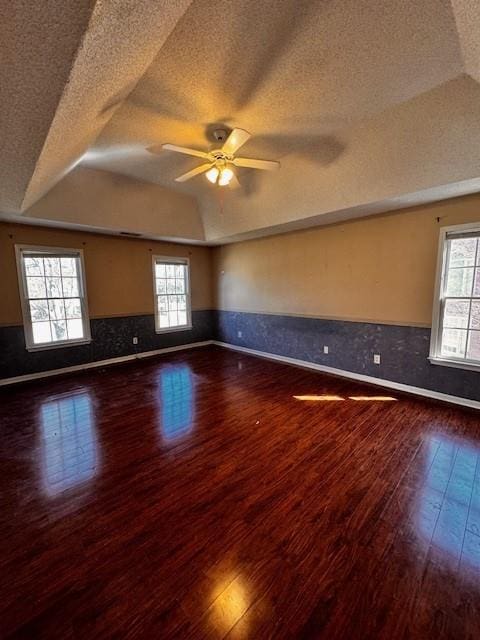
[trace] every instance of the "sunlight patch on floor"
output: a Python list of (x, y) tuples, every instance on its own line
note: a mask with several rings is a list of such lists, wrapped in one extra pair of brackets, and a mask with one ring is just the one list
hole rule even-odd
[[(347, 399), (337, 395), (294, 395), (293, 398), (297, 400), (304, 401), (312, 401), (316, 402), (331, 401), (343, 401)], [(355, 401), (373, 401), (384, 402), (397, 401), (397, 399), (393, 397), (389, 396), (349, 396), (348, 399)]]

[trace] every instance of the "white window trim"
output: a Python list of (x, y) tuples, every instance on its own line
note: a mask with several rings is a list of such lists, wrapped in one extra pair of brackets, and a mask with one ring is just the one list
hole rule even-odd
[[(191, 306), (190, 269), (190, 259), (187, 257), (176, 257), (168, 256), (152, 255), (152, 270), (153, 284), (154, 306), (155, 330), (157, 334), (184, 331), (193, 329), (192, 321)], [(159, 325), (159, 315), (157, 309), (156, 276), (155, 267), (156, 261), (161, 262), (177, 264), (183, 264), (187, 266), (185, 282), (186, 290), (186, 308), (187, 324), (175, 327), (161, 328)]]
[[(56, 246), (52, 247), (20, 244), (15, 246), (18, 279), (26, 347), (27, 351), (40, 351), (91, 343), (90, 319), (89, 315), (85, 271), (84, 258), (82, 249), (65, 248)], [(84, 338), (60, 341), (42, 344), (35, 344), (33, 340), (32, 325), (28, 300), (26, 279), (22, 260), (23, 252), (42, 253), (48, 254), (56, 253), (78, 257), (80, 262), (81, 270), (81, 276), (79, 279), (79, 286), (81, 289), (81, 301)]]
[(443, 227), (440, 230), (437, 259), (434, 300), (432, 320), (429, 360), (432, 364), (469, 370), (480, 371), (480, 363), (467, 359), (447, 358), (441, 355), (441, 322), (443, 311), (443, 302), (441, 295), (443, 291), (447, 265), (446, 255), (447, 253), (447, 236), (457, 233), (460, 235), (467, 232), (480, 233), (480, 222), (459, 225)]

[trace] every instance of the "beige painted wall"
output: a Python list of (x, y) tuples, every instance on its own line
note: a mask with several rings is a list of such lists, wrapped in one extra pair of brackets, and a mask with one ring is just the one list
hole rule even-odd
[(214, 278), (217, 282), (216, 307), (220, 309), (287, 314), (411, 325), (430, 325), (431, 319), (439, 231), (439, 227), (480, 220), (480, 194), (331, 226), (301, 231), (219, 247), (214, 250)]
[[(0, 223), (0, 325), (22, 324), (14, 250), (15, 243), (80, 248), (84, 250), (90, 314), (94, 317), (153, 313), (151, 254), (160, 254), (191, 257), (192, 309), (218, 308), (232, 310), (288, 314), (412, 325), (429, 326), (431, 318), (439, 227), (480, 220), (480, 194), (350, 222), (222, 246), (215, 249), (7, 223)], [(214, 296), (212, 283), (216, 283)]]
[(89, 309), (91, 318), (154, 313), (151, 255), (189, 256), (191, 265), (192, 309), (212, 309), (211, 257), (209, 248), (159, 242), (48, 228), (6, 223), (0, 223), (0, 325), (17, 325), (22, 323), (14, 247), (15, 243), (70, 248), (82, 248), (84, 253)]

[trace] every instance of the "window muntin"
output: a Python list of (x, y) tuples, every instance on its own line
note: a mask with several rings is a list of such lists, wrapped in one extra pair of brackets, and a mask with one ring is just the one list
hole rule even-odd
[(160, 332), (191, 328), (190, 292), (189, 283), (189, 260), (154, 256), (153, 263), (156, 332)]
[(441, 272), (438, 288), (437, 305), (435, 310), (432, 337), (431, 360), (450, 361), (458, 365), (473, 366), (480, 366), (480, 229), (443, 231), (440, 254), (441, 258)]
[(17, 247), (17, 257), (26, 342), (27, 349), (47, 348), (90, 341), (89, 325), (85, 293), (82, 256), (80, 251), (51, 248)]

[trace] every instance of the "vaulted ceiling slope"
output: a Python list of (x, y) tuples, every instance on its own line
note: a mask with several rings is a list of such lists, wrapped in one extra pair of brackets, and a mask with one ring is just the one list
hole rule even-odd
[[(81, 226), (112, 231), (131, 230), (147, 235), (216, 243), (338, 220), (480, 190), (480, 3), (476, 0), (382, 0), (241, 0), (214, 3), (210, 0), (143, 0), (10, 2), (1, 0), (0, 49), (0, 213), (15, 219)], [(239, 170), (240, 191), (213, 188), (201, 175), (180, 186), (173, 178), (198, 164), (195, 159), (165, 152), (155, 156), (147, 149), (166, 142), (206, 149), (212, 147), (215, 124), (248, 129), (254, 136), (242, 149), (242, 155), (281, 160), (282, 166), (277, 174)]]

